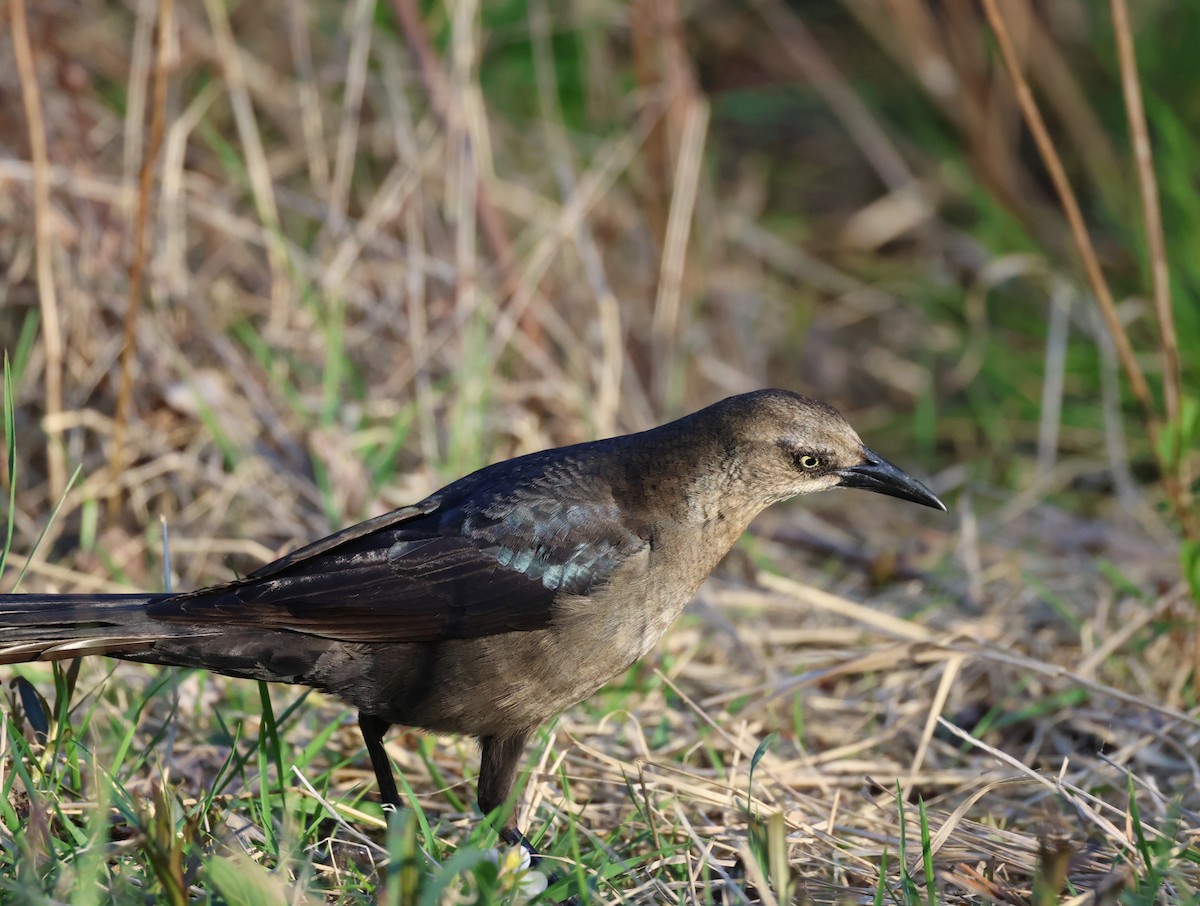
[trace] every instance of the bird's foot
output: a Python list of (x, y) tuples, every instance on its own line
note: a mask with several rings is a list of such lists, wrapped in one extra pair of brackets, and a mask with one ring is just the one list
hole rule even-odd
[(510, 846), (519, 847), (528, 854), (531, 867), (536, 867), (541, 860), (541, 856), (533, 845), (517, 827), (509, 826), (500, 830), (499, 837)]

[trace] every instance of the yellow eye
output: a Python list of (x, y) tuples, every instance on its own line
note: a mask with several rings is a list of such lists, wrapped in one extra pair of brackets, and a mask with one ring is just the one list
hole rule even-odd
[(798, 459), (799, 465), (806, 470), (815, 470), (822, 464), (819, 458), (811, 454), (803, 454)]

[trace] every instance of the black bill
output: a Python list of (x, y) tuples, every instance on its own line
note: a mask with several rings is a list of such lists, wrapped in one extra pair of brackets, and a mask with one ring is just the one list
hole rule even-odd
[(865, 460), (862, 464), (837, 471), (841, 478), (840, 487), (863, 489), (909, 501), (945, 511), (947, 507), (927, 487), (869, 449), (864, 448)]

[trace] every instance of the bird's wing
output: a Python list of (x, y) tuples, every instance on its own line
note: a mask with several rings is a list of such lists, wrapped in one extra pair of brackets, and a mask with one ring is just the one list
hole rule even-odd
[(300, 562), (317, 556), (343, 544), (354, 541), (376, 532), (408, 522), (434, 512), (438, 507), (438, 497), (430, 497), (418, 504), (402, 507), (355, 524), (302, 547), (249, 573), (247, 578), (255, 579), (276, 574)]
[(156, 619), (287, 630), (347, 641), (428, 642), (546, 628), (551, 624), (555, 599), (562, 594), (586, 594), (647, 542), (625, 525), (611, 496), (571, 500), (568, 496), (547, 496), (522, 486), (438, 507), (438, 501), (383, 516), (317, 542), (238, 581), (154, 603), (147, 611)]

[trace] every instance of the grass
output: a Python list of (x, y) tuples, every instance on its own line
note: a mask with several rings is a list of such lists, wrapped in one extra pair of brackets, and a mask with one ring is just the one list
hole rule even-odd
[[(847, 493), (767, 512), (655, 653), (531, 741), (514, 809), (563, 879), (548, 895), (597, 902), (1200, 903), (1200, 706), (1196, 663), (1200, 544), (1194, 533), (1200, 330), (1193, 49), (1200, 21), (1189, 4), (1137, 7), (1128, 30), (1083, 0), (1008, 26), (1150, 395), (1140, 402), (1099, 320), (1077, 248), (981, 11), (930, 19), (923, 4), (710, 4), (673, 22), (674, 5), (329, 3), (91, 6), (23, 2), (29, 23), (0, 48), (0, 130), (11, 156), (0, 161), (0, 344), (6, 351), (3, 588), (61, 591), (188, 588), (241, 573), (348, 522), (406, 503), (488, 460), (648, 425), (731, 393), (769, 384), (798, 388), (839, 405), (873, 447), (921, 472), (954, 504), (950, 520)], [(488, 857), (497, 837), (474, 813), (474, 745), (398, 731), (387, 742), (410, 808), (385, 823), (353, 716), (337, 702), (296, 690), (92, 658), (7, 672), (0, 744), (0, 900), (29, 903), (231, 903), (519, 901), (517, 871)], [(1137, 75), (1163, 223), (1144, 213), (1125, 100)], [(1181, 371), (1174, 403), (1156, 269), (1165, 265)], [(138, 176), (158, 121), (164, 131), (147, 193)], [(119, 404), (125, 334), (133, 337), (129, 406)], [(1137, 70), (1122, 65), (1116, 37), (1131, 35)]]

